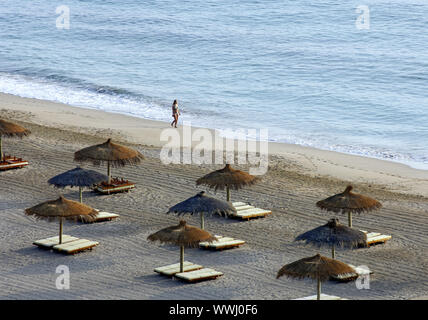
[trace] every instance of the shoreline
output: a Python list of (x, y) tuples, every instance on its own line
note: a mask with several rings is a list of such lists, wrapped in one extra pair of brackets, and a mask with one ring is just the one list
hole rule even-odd
[[(273, 158), (279, 158), (289, 164), (290, 168), (314, 177), (329, 177), (351, 183), (361, 183), (369, 185), (376, 185), (389, 191), (428, 197), (428, 170), (416, 169), (401, 163), (362, 156), (348, 154), (292, 144), (273, 142), (268, 142), (270, 166)], [(0, 109), (6, 116), (13, 120), (22, 121), (44, 126), (104, 137), (106, 139), (110, 137), (119, 141), (160, 148), (166, 144), (159, 139), (163, 129), (171, 129), (170, 125), (166, 122), (144, 119), (127, 115), (73, 106), (55, 102), (30, 98), (25, 98), (0, 92)], [(178, 129), (172, 129), (179, 132), (181, 137), (188, 127), (180, 125)], [(214, 129), (206, 129), (210, 132), (214, 135)], [(200, 128), (192, 126), (193, 131)]]

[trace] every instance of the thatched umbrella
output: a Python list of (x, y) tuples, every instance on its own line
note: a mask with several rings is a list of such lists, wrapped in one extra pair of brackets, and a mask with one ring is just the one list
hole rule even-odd
[(62, 244), (62, 240), (63, 220), (75, 220), (82, 219), (88, 222), (92, 221), (97, 217), (98, 212), (92, 208), (88, 206), (75, 201), (70, 200), (66, 199), (62, 196), (58, 198), (60, 199), (47, 201), (25, 210), (25, 215), (34, 215), (36, 218), (50, 221), (59, 220), (60, 224), (59, 233), (59, 244)]
[(151, 241), (159, 241), (162, 243), (166, 243), (175, 245), (180, 246), (180, 272), (183, 272), (184, 254), (184, 247), (197, 247), (199, 243), (204, 241), (211, 242), (215, 241), (217, 239), (206, 231), (193, 226), (187, 225), (185, 220), (180, 220), (179, 225), (165, 228), (153, 234), (149, 235), (147, 239)]
[(227, 197), (227, 201), (230, 201), (230, 188), (237, 190), (244, 186), (251, 185), (257, 182), (259, 179), (258, 177), (254, 176), (240, 170), (234, 169), (229, 164), (225, 164), (227, 165), (222, 169), (214, 171), (196, 180), (196, 185), (206, 185), (217, 190), (224, 190), (226, 187)]
[(215, 198), (208, 195), (203, 191), (202, 191), (186, 200), (175, 205), (169, 209), (167, 213), (176, 213), (180, 216), (186, 214), (200, 214), (201, 220), (201, 229), (204, 229), (204, 213), (211, 214), (216, 214), (224, 215), (236, 213), (236, 209), (228, 202), (221, 200)]
[(88, 147), (75, 152), (74, 156), (74, 160), (80, 162), (86, 161), (91, 162), (95, 165), (101, 165), (105, 162), (107, 162), (107, 168), (108, 182), (110, 185), (111, 179), (111, 166), (116, 167), (122, 167), (128, 164), (134, 165), (140, 163), (140, 161), (144, 159), (144, 156), (139, 152), (130, 148), (117, 144), (113, 143), (110, 138), (104, 143)]
[(320, 300), (321, 290), (321, 283), (327, 280), (334, 275), (348, 273), (355, 273), (354, 269), (345, 263), (316, 254), (315, 256), (304, 258), (286, 265), (279, 270), (276, 279), (284, 275), (288, 277), (301, 279), (306, 278), (317, 280), (317, 300)]
[(108, 179), (109, 178), (105, 175), (93, 170), (85, 169), (81, 168), (78, 166), (75, 168), (70, 170), (56, 176), (48, 180), (48, 183), (53, 185), (58, 188), (64, 188), (68, 186), (72, 187), (76, 186), (79, 187), (79, 194), (80, 202), (83, 203), (82, 198), (82, 191), (83, 187), (91, 187), (95, 184), (97, 184)]
[(340, 224), (338, 219), (334, 218), (325, 223), (326, 224), (306, 232), (296, 237), (294, 241), (305, 241), (305, 243), (311, 244), (317, 246), (318, 248), (322, 246), (331, 246), (332, 250), (332, 258), (335, 259), (335, 247), (339, 247), (352, 248), (357, 247), (360, 245), (367, 246), (367, 238), (366, 234), (360, 231)]
[(2, 139), (2, 136), (11, 137), (17, 137), (21, 138), (30, 134), (31, 132), (28, 130), (16, 124), (0, 119), (0, 161), (3, 161)]
[(381, 208), (382, 204), (376, 200), (367, 196), (362, 195), (351, 192), (354, 187), (348, 185), (344, 192), (334, 195), (323, 200), (317, 202), (316, 205), (320, 208), (324, 210), (331, 211), (335, 212), (348, 213), (349, 227), (352, 227), (352, 213), (356, 213), (367, 212)]

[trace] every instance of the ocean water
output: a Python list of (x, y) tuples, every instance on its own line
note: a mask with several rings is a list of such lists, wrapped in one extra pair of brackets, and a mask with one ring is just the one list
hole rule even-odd
[[(205, 0), (158, 1), (124, 0), (120, 1), (90, 0), (45, 1), (37, 0), (0, 0), (0, 91), (21, 96), (57, 101), (77, 106), (127, 114), (155, 120), (171, 121), (171, 102), (178, 99), (182, 115), (181, 120), (191, 121), (192, 125), (221, 129), (234, 128), (269, 128), (269, 140), (296, 144), (401, 162), (422, 169), (428, 169), (428, 0), (355, 1)], [(63, 5), (69, 7), (70, 29), (58, 29), (56, 8)], [(362, 13), (355, 10), (363, 4), (369, 9), (370, 29), (358, 28), (357, 19)]]

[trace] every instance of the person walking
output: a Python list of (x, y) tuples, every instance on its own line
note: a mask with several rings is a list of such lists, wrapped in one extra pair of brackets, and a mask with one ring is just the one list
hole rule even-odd
[(171, 124), (171, 126), (174, 126), (174, 124), (176, 129), (177, 127), (178, 119), (180, 114), (179, 111), (178, 107), (178, 103), (175, 99), (172, 105), (172, 115), (174, 119)]

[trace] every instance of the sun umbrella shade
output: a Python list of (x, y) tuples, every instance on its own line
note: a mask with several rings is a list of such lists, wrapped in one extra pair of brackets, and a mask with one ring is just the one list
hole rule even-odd
[(48, 180), (48, 183), (53, 185), (59, 188), (72, 187), (76, 186), (77, 187), (90, 187), (108, 179), (109, 178), (105, 175), (93, 170), (84, 169), (79, 167), (73, 169), (60, 174)]
[(196, 180), (196, 185), (206, 185), (211, 188), (223, 190), (228, 187), (237, 190), (244, 186), (251, 185), (257, 182), (259, 178), (242, 171), (234, 169), (229, 165), (231, 164), (227, 164), (224, 168), (210, 173)]
[(21, 137), (29, 135), (31, 132), (28, 130), (16, 124), (0, 119), (0, 136), (13, 137)]
[(117, 144), (113, 143), (110, 138), (104, 143), (88, 147), (75, 152), (74, 156), (74, 160), (80, 162), (86, 161), (91, 162), (95, 165), (100, 165), (106, 162), (115, 167), (120, 167), (124, 166), (128, 164), (138, 164), (145, 157), (139, 152), (130, 148)]
[(364, 195), (358, 194), (351, 192), (353, 188), (352, 186), (348, 186), (344, 192), (339, 194), (334, 195), (323, 200), (317, 202), (316, 205), (320, 208), (324, 210), (336, 212), (347, 213), (358, 213), (366, 211), (367, 212), (373, 210), (378, 209), (382, 207), (381, 203), (376, 200)]
[(209, 214), (216, 214), (225, 215), (232, 214), (236, 213), (236, 209), (229, 203), (225, 201), (212, 197), (208, 195), (203, 191), (190, 198), (171, 207), (167, 213), (177, 213), (178, 215), (189, 214), (200, 214), (204, 213)]
[(62, 195), (60, 198), (56, 200), (52, 200), (41, 203), (33, 207), (29, 208), (25, 210), (26, 215), (34, 216), (39, 219), (44, 219), (49, 221), (66, 219), (64, 220), (78, 220), (79, 218), (89, 222), (94, 220), (99, 212), (88, 206), (75, 201), (65, 199)]
[(346, 264), (337, 260), (331, 259), (318, 254), (311, 257), (304, 258), (286, 265), (279, 270), (277, 274), (277, 278), (284, 276), (301, 279), (306, 278), (310, 278), (316, 280), (325, 281), (329, 279), (333, 275), (349, 273), (354, 273), (355, 271), (353, 268)]
[(196, 247), (200, 244), (198, 243), (203, 241), (212, 242), (216, 240), (216, 238), (206, 231), (193, 226), (187, 225), (185, 221), (181, 220), (177, 226), (173, 226), (165, 228), (153, 234), (149, 235), (147, 239), (151, 241), (159, 241), (163, 243), (171, 244), (184, 247)]
[(326, 224), (306, 232), (296, 237), (295, 241), (303, 241), (306, 243), (311, 244), (318, 247), (325, 246), (333, 246), (351, 248), (360, 246), (367, 246), (367, 238), (366, 234), (358, 230), (348, 227), (344, 225), (340, 224), (338, 219), (331, 219)]

